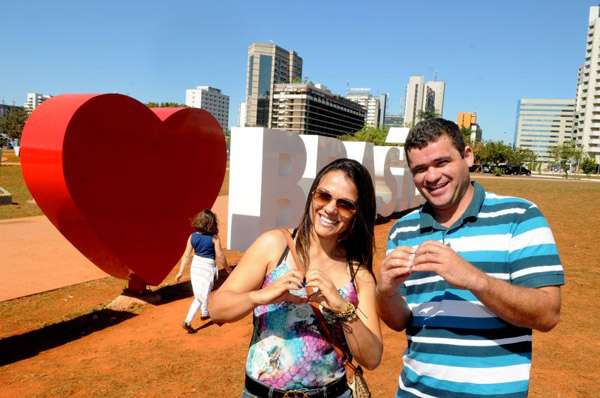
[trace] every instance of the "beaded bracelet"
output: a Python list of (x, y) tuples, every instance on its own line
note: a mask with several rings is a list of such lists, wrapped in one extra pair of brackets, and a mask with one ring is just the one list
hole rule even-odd
[(335, 312), (334, 315), (335, 316), (337, 320), (344, 322), (349, 322), (353, 320), (357, 317), (356, 313), (356, 309), (354, 305), (352, 303), (348, 302), (347, 302), (344, 310), (340, 312)]

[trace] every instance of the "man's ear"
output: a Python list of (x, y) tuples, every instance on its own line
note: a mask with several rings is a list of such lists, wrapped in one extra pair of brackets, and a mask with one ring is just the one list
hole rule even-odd
[(467, 163), (468, 167), (471, 167), (474, 163), (474, 154), (472, 149), (470, 146), (466, 145), (463, 153), (463, 157)]

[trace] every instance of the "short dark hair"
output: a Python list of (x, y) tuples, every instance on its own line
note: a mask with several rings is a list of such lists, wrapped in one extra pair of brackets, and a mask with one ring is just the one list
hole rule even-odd
[(209, 235), (218, 235), (218, 223), (216, 215), (209, 209), (205, 209), (195, 215), (193, 219), (191, 224), (194, 229), (198, 232)]
[[(341, 158), (331, 162), (322, 168), (314, 179), (307, 198), (303, 216), (298, 228), (298, 235), (296, 246), (301, 260), (307, 267), (309, 263), (310, 235), (313, 227), (313, 221), (310, 216), (313, 193), (325, 175), (333, 171), (341, 171), (352, 181), (356, 188), (358, 194), (357, 201), (357, 211), (354, 216), (351, 224), (339, 243), (346, 253), (346, 257), (349, 265), (358, 263), (372, 273), (374, 245), (374, 228), (376, 216), (376, 200), (374, 186), (370, 173), (362, 164), (355, 160), (345, 158)], [(350, 268), (352, 275), (357, 271)]]
[(465, 144), (463, 136), (459, 128), (454, 122), (441, 118), (432, 118), (420, 122), (410, 129), (404, 145), (406, 158), (408, 161), (408, 152), (413, 149), (421, 149), (425, 147), (430, 143), (438, 141), (442, 135), (447, 135), (451, 140), (453, 144), (461, 156), (464, 156)]

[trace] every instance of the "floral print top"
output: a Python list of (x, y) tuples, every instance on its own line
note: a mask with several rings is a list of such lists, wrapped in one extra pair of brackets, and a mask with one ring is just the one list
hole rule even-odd
[[(246, 369), (247, 375), (265, 385), (282, 390), (315, 388), (326, 385), (344, 376), (345, 371), (341, 358), (337, 355), (332, 346), (319, 331), (318, 321), (309, 304), (295, 304), (287, 302), (256, 306), (254, 312), (254, 331), (247, 358)], [(265, 279), (262, 287), (268, 286), (290, 270), (286, 261), (282, 261)], [(342, 297), (356, 306), (358, 302), (358, 296), (353, 283), (350, 281), (338, 291)], [(323, 312), (336, 341), (346, 343), (340, 323), (333, 320), (328, 312)]]

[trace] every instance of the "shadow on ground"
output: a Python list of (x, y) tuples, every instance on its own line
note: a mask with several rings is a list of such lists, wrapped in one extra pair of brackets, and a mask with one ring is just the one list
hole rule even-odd
[(8, 337), (0, 340), (0, 366), (28, 358), (36, 355), (40, 352), (59, 346), (94, 332), (119, 323), (136, 315), (130, 312), (116, 311), (106, 309), (102, 309), (70, 320), (57, 323), (43, 327), (37, 330), (32, 331), (19, 335)]
[[(104, 308), (68, 320), (45, 326), (39, 329), (21, 334), (0, 339), (0, 366), (8, 364), (32, 357), (43, 351), (54, 348), (78, 339), (92, 333), (120, 323), (135, 316), (136, 312), (126, 311), (120, 311)], [(147, 302), (157, 305), (167, 304), (176, 300), (187, 298), (193, 295), (191, 283), (188, 281), (164, 286), (149, 293)], [(229, 275), (223, 270), (220, 274), (214, 288), (218, 288)], [(124, 290), (123, 295), (136, 297), (145, 300), (145, 296), (135, 296)], [(215, 324), (211, 321), (199, 327), (196, 331)], [(158, 301), (149, 300), (150, 296)]]

